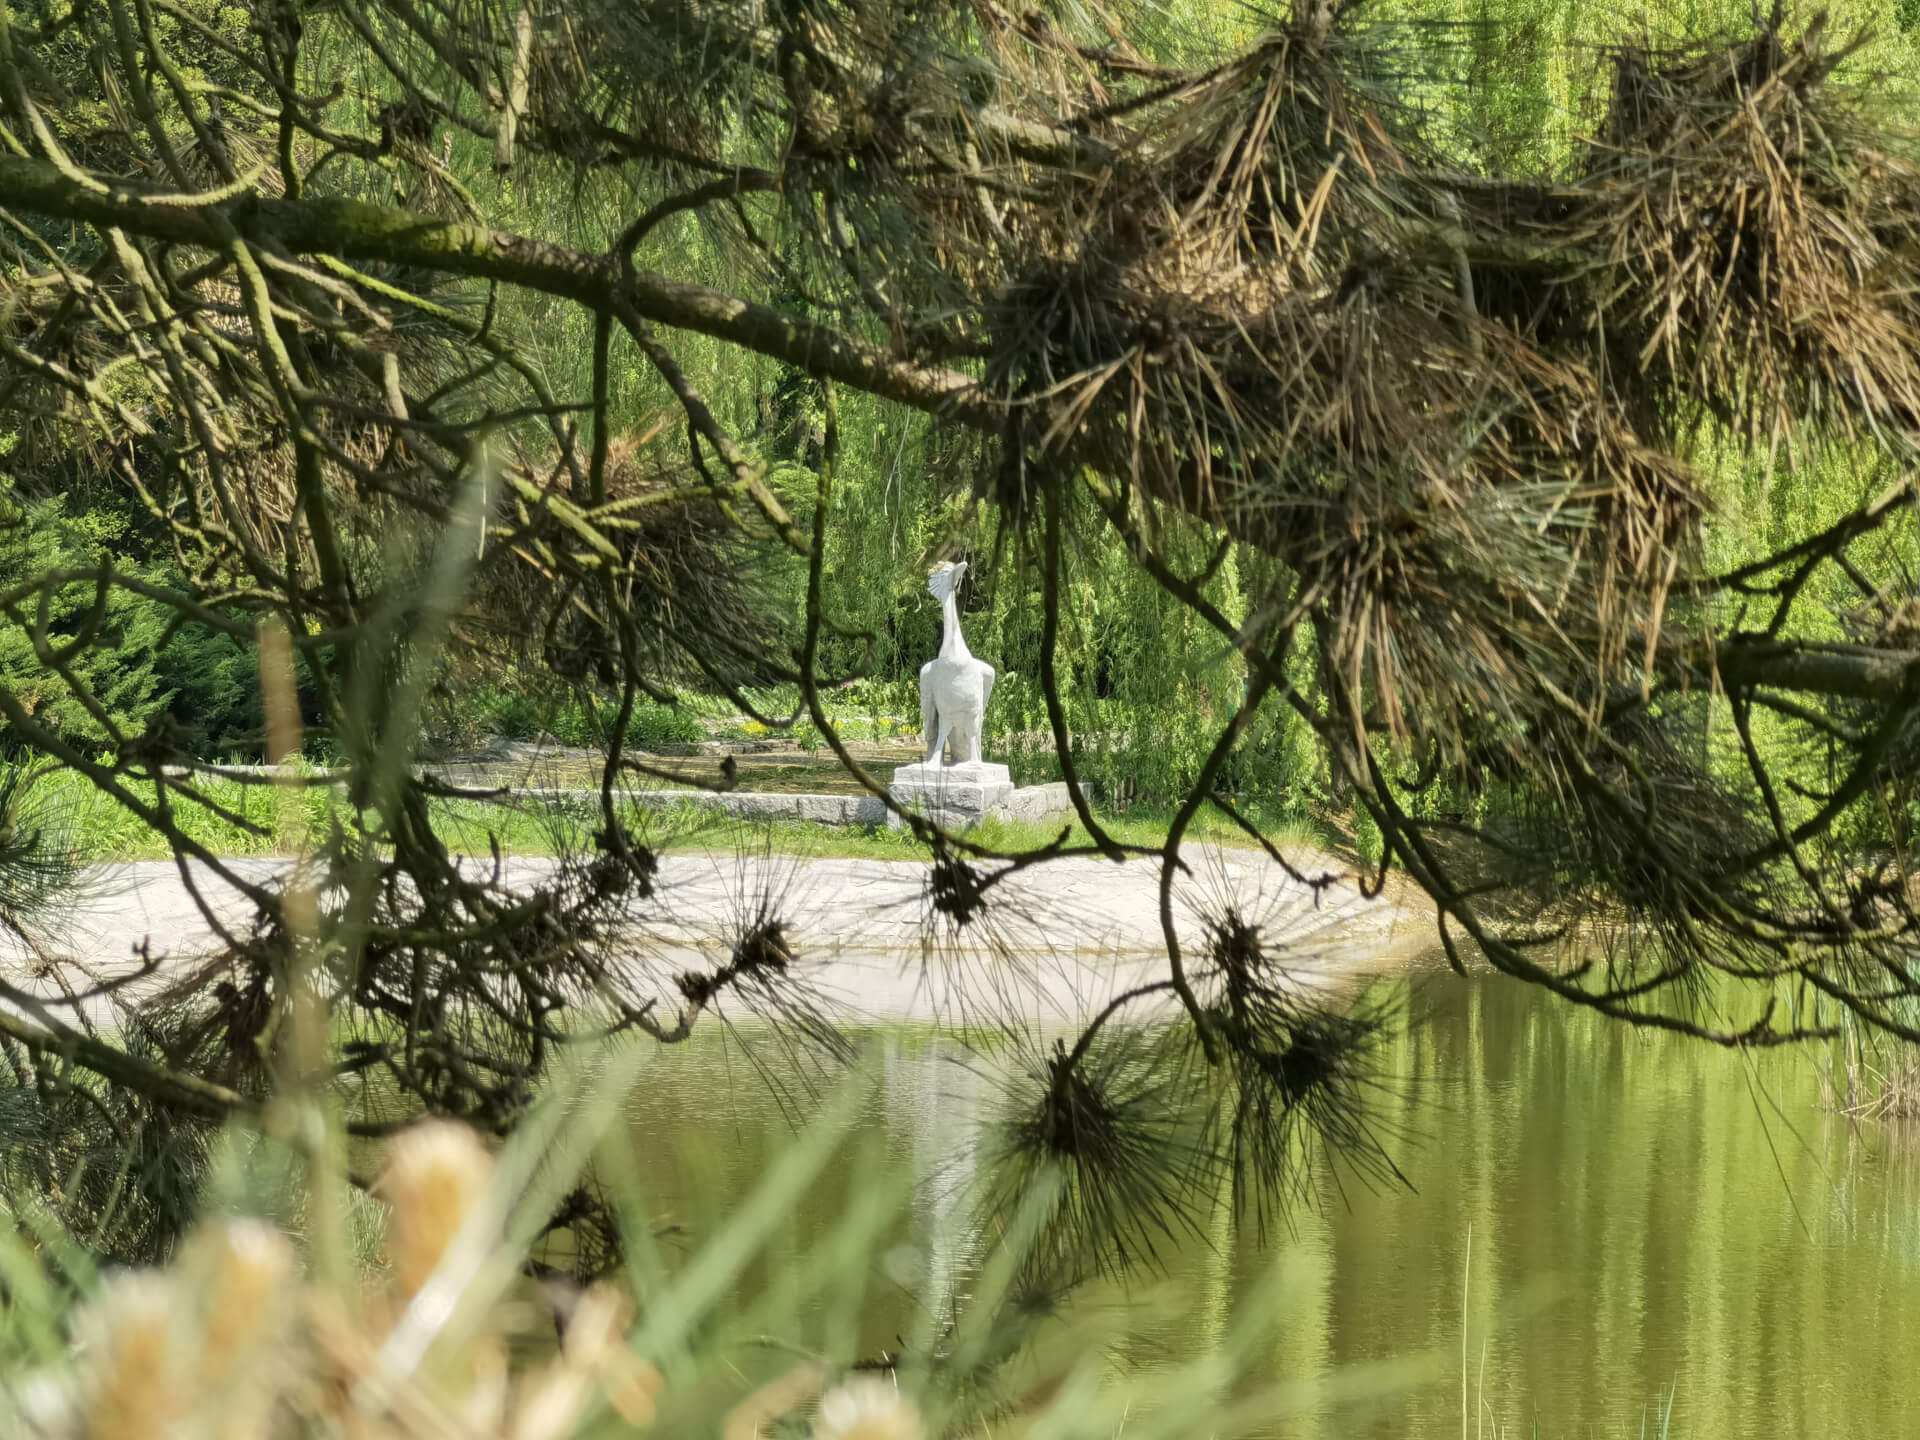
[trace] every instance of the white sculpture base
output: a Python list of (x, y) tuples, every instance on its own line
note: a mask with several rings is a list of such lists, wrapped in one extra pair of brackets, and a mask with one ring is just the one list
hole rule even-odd
[[(906, 765), (895, 770), (890, 788), (893, 798), (904, 808), (917, 811), (947, 828), (969, 828), (979, 823), (987, 813), (1011, 797), (1015, 790), (1007, 765), (981, 761), (946, 765), (937, 762)], [(889, 811), (889, 826), (899, 829), (904, 823), (898, 815)]]

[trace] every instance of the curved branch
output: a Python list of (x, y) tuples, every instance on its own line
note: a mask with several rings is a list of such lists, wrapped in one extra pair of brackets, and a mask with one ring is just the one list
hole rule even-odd
[(43, 215), (216, 250), (229, 247), (232, 235), (298, 253), (377, 261), (508, 283), (600, 309), (618, 305), (643, 320), (703, 334), (781, 360), (809, 372), (976, 429), (998, 430), (1005, 412), (969, 375), (894, 358), (879, 347), (827, 326), (716, 290), (641, 271), (622, 273), (618, 260), (507, 232), (339, 197), (291, 200), (249, 196), (224, 204), (195, 207), (155, 202), (153, 192), (121, 181), (80, 183), (47, 161), (0, 155), (0, 190), (13, 206)]

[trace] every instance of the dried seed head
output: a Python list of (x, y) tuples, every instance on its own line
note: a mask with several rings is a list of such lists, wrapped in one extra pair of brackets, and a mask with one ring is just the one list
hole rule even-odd
[(567, 1363), (586, 1373), (597, 1375), (610, 1403), (623, 1418), (636, 1427), (649, 1426), (655, 1417), (655, 1402), (664, 1382), (657, 1368), (626, 1349), (622, 1338), (633, 1317), (633, 1306), (627, 1298), (611, 1286), (602, 1284), (591, 1287), (577, 1302), (563, 1336), (563, 1353)]
[(821, 1399), (812, 1432), (813, 1440), (918, 1440), (922, 1434), (919, 1413), (892, 1382), (869, 1376), (857, 1376), (828, 1392)]
[(79, 1433), (81, 1417), (79, 1398), (69, 1376), (58, 1371), (40, 1371), (11, 1381), (13, 1405), (28, 1432), (47, 1437), (68, 1437)]
[(84, 1410), (88, 1440), (144, 1440), (183, 1415), (194, 1401), (187, 1380), (192, 1371), (188, 1328), (179, 1324), (185, 1298), (169, 1277), (158, 1272), (138, 1272), (113, 1277), (82, 1319), (79, 1329), (84, 1352)]
[(286, 1287), (294, 1267), (293, 1248), (285, 1236), (273, 1226), (255, 1219), (234, 1219), (216, 1222), (197, 1237), (189, 1256), (205, 1308), (202, 1374), (210, 1380), (221, 1380), (240, 1356), (274, 1339), (286, 1310)]
[(508, 1428), (508, 1440), (563, 1440), (572, 1433), (586, 1404), (590, 1389), (590, 1379), (575, 1366), (563, 1359), (549, 1364), (533, 1375), (522, 1388)]
[(439, 1377), (451, 1400), (451, 1411), (468, 1434), (497, 1434), (507, 1412), (512, 1386), (509, 1357), (505, 1343), (498, 1336), (482, 1335), (464, 1345), (446, 1373)]
[(621, 1417), (636, 1428), (649, 1427), (655, 1419), (657, 1399), (664, 1385), (663, 1377), (653, 1364), (623, 1348), (611, 1352), (602, 1368), (602, 1380), (609, 1402)]
[(456, 1122), (432, 1120), (416, 1125), (393, 1140), (378, 1190), (392, 1208), (386, 1247), (400, 1291), (409, 1298), (418, 1292), (485, 1194), (493, 1174), (493, 1160), (474, 1131)]
[(631, 1321), (634, 1307), (611, 1285), (597, 1284), (588, 1289), (576, 1302), (563, 1336), (563, 1352), (568, 1362), (586, 1369), (598, 1369), (620, 1344), (622, 1333)]

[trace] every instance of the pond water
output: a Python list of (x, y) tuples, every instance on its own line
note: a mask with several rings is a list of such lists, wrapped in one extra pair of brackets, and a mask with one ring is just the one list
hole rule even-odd
[[(1221, 1214), (1209, 1233), (1167, 1252), (1165, 1276), (1085, 1288), (1069, 1310), (1103, 1315), (1122, 1332), (1106, 1344), (1115, 1367), (1170, 1367), (1216, 1341), (1279, 1265), (1279, 1310), (1245, 1383), (1375, 1376), (1261, 1428), (1272, 1436), (1656, 1435), (1670, 1405), (1670, 1435), (1703, 1439), (1920, 1432), (1920, 1240), (1920, 1135), (1839, 1120), (1819, 1107), (1821, 1057), (1808, 1051), (1743, 1055), (1606, 1022), (1511, 981), (1459, 979), (1444, 972), (1393, 981), (1406, 1021), (1388, 1048), (1381, 1119), (1408, 1136), (1393, 1152), (1414, 1189), (1348, 1194), (1302, 1213), (1263, 1246)], [(927, 1032), (870, 1031), (881, 1077), (849, 1143), (780, 1225), (766, 1259), (740, 1277), (736, 1304), (818, 1246), (886, 1165), (911, 1177), (910, 1200), (857, 1321), (863, 1346), (877, 1352), (914, 1330), (917, 1310), (966, 1285), (967, 1212), (958, 1198), (974, 1132), (999, 1099), (994, 1087)], [(631, 1131), (659, 1196), (690, 1246), (715, 1230), (760, 1171), (791, 1134), (788, 1108), (717, 1031), (652, 1066), (632, 1103)]]

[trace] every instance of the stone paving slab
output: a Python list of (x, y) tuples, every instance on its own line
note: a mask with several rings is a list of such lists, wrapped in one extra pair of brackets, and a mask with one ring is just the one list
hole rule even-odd
[[(674, 971), (723, 962), (743, 919), (767, 907), (784, 918), (803, 970), (829, 1012), (847, 1021), (952, 1019), (971, 1010), (1019, 1011), (1041, 1021), (1085, 1015), (1124, 988), (1165, 973), (1157, 868), (1149, 862), (1113, 863), (1081, 856), (1051, 861), (1010, 876), (995, 888), (996, 902), (966, 928), (932, 912), (926, 891), (931, 867), (921, 862), (676, 852), (663, 857), (656, 895), (632, 913), (636, 978), (644, 972), (670, 1002)], [(1231, 901), (1286, 950), (1301, 976), (1324, 982), (1398, 969), (1434, 944), (1430, 920), (1387, 899), (1365, 899), (1349, 878), (1314, 894), (1257, 853), (1195, 846), (1173, 895), (1176, 934), (1188, 954), (1204, 943), (1205, 915)], [(175, 864), (141, 861), (92, 870), (50, 941), (83, 972), (100, 979), (127, 972), (143, 942), (164, 959), (155, 986), (218, 947), (217, 935)], [(202, 865), (187, 870), (218, 922), (238, 926), (250, 915), (247, 899)], [(503, 880), (513, 890), (530, 890), (553, 870), (552, 860), (519, 856), (505, 860)], [(272, 886), (288, 868), (285, 859), (226, 861), (248, 883)], [(1340, 867), (1331, 857), (1308, 854), (1294, 862), (1311, 874)], [(40, 975), (31, 987), (48, 997), (59, 992), (59, 978)]]

